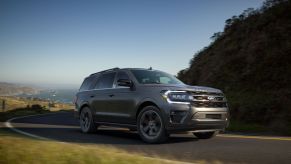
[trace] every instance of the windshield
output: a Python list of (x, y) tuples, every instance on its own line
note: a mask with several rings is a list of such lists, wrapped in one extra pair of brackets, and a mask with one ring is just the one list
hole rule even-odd
[(169, 74), (160, 71), (150, 70), (131, 70), (131, 71), (139, 83), (144, 84), (183, 84), (182, 82), (173, 76)]

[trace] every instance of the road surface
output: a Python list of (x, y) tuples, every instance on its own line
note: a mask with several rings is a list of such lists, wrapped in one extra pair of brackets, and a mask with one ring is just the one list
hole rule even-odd
[(78, 121), (73, 117), (73, 113), (69, 112), (61, 112), (58, 113), (26, 117), (12, 120), (11, 125), (15, 128), (24, 132), (35, 135), (65, 142), (94, 144), (97, 146), (101, 144), (119, 148), (130, 152), (141, 153), (147, 156), (189, 162), (203, 161), (207, 163), (274, 163), (291, 163), (291, 138), (282, 139), (278, 138), (267, 138), (261, 137), (249, 138), (246, 136), (234, 136), (224, 134), (208, 140), (200, 140), (189, 134), (173, 134), (167, 143), (154, 145), (143, 143), (136, 132), (131, 132), (126, 129), (103, 127), (95, 134), (82, 134), (78, 125)]

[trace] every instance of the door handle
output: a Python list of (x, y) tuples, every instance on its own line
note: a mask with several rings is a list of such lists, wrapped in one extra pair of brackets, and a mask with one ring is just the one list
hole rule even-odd
[(114, 94), (110, 94), (109, 97), (111, 97), (116, 96)]
[(89, 96), (92, 98), (96, 96), (94, 95)]

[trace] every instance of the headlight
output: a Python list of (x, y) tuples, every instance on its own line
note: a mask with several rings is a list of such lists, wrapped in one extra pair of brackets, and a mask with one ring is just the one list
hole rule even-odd
[(193, 96), (189, 94), (185, 91), (162, 91), (162, 96), (170, 103), (175, 103), (190, 104), (191, 101), (193, 100)]

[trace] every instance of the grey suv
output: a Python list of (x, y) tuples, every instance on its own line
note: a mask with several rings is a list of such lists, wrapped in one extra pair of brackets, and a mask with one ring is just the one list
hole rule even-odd
[(95, 132), (100, 125), (125, 127), (131, 130), (137, 130), (143, 141), (150, 143), (157, 143), (166, 141), (170, 133), (191, 131), (197, 138), (206, 139), (215, 136), (219, 131), (224, 130), (228, 123), (228, 109), (226, 99), (221, 91), (217, 89), (206, 87), (186, 85), (173, 76), (164, 72), (150, 69), (130, 68), (118, 69), (120, 68), (115, 68), (99, 72), (87, 76), (76, 95), (75, 106), (75, 115), (79, 118), (81, 130), (85, 133)]

